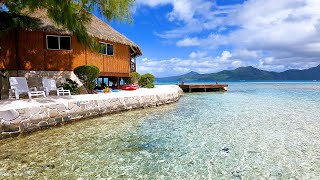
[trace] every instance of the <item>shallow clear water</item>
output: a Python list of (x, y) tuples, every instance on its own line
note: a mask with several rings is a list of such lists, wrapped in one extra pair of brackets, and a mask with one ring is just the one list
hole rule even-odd
[(37, 132), (26, 136), (0, 141), (0, 179), (14, 178), (71, 179), (83, 178), (88, 179), (106, 178), (125, 179), (260, 179), (316, 179), (320, 177), (320, 83), (273, 83), (230, 83), (229, 93), (203, 93), (185, 94), (178, 103), (147, 109), (136, 110), (78, 122)]

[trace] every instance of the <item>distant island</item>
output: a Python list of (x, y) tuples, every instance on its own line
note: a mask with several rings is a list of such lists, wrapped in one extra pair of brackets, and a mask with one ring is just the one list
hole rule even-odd
[(287, 70), (283, 72), (278, 72), (266, 71), (255, 68), (251, 66), (245, 67), (240, 67), (236, 69), (232, 70), (226, 70), (216, 73), (202, 74), (192, 71), (186, 74), (178, 76), (173, 76), (155, 79), (158, 81), (183, 81), (181, 80), (188, 81), (210, 81), (233, 80), (320, 80), (320, 65), (316, 66), (318, 67), (313, 67), (308, 69), (300, 70), (291, 69), (293, 70)]

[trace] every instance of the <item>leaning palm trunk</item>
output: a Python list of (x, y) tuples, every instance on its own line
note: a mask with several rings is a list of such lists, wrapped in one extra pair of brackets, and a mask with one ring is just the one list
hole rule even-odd
[(3, 99), (7, 99), (8, 97), (9, 84), (8, 75), (8, 71), (4, 70), (0, 70), (0, 100)]

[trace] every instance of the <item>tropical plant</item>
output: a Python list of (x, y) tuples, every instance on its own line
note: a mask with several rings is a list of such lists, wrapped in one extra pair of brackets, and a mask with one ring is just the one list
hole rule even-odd
[(0, 71), (0, 76), (1, 78), (5, 78), (9, 77), (9, 71), (5, 69), (1, 68)]
[(70, 90), (71, 94), (80, 94), (80, 88), (78, 87), (78, 83), (74, 81), (69, 78), (67, 78), (66, 81), (66, 83), (62, 84), (62, 87), (66, 90)]
[(154, 88), (156, 86), (152, 83), (149, 83), (144, 86), (142, 87), (147, 88)]
[(98, 77), (100, 72), (98, 67), (90, 65), (82, 65), (84, 66), (79, 66), (74, 69), (74, 72), (83, 84), (85, 88), (86, 88), (89, 93), (93, 93), (93, 89), (94, 89), (96, 84), (96, 80)]
[(153, 75), (149, 73), (142, 75), (139, 81), (139, 86), (147, 88), (154, 88), (154, 82), (155, 78), (154, 75)]
[(125, 83), (128, 84), (138, 84), (139, 80), (140, 80), (141, 76), (138, 72), (134, 72), (130, 73), (130, 74), (128, 78), (124, 78)]
[[(58, 0), (0, 0), (0, 12), (2, 13), (0, 17), (0, 32), (5, 31), (11, 28), (15, 28), (35, 26), (37, 23), (35, 19), (29, 18), (25, 15), (27, 10), (33, 12), (38, 9), (47, 9), (48, 17), (58, 25), (60, 25), (67, 29), (75, 35), (79, 41), (88, 47), (93, 49), (97, 47), (97, 43), (94, 38), (87, 33), (85, 25), (91, 20), (90, 12), (96, 11), (97, 12), (108, 20), (118, 20), (130, 22), (132, 21), (130, 9), (133, 6), (134, 0), (62, 0), (64, 1)], [(11, 14), (6, 17), (2, 16), (5, 11)]]
[(106, 88), (107, 86), (108, 85), (104, 82), (103, 81), (100, 85), (102, 89)]
[(140, 80), (141, 76), (138, 72), (133, 72), (129, 74), (131, 75), (130, 76), (131, 84), (138, 84), (139, 80)]
[(105, 93), (109, 93), (112, 92), (111, 88), (108, 87), (102, 90), (104, 91), (101, 92)]

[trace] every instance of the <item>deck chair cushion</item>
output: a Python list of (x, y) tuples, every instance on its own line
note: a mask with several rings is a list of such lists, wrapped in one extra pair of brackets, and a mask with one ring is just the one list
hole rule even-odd
[(10, 82), (11, 89), (15, 89), (19, 94), (24, 93), (25, 93), (29, 92), (29, 87), (28, 89), (27, 81), (25, 77), (10, 77), (9, 80), (9, 84)]

